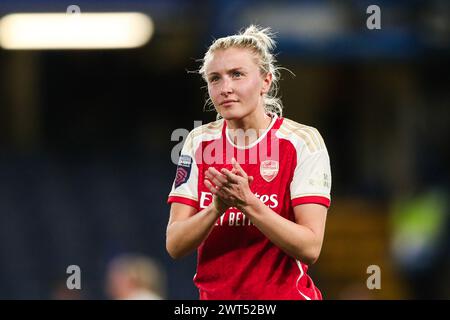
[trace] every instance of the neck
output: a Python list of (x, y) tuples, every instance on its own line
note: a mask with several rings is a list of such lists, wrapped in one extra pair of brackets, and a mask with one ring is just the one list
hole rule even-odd
[(245, 131), (249, 129), (259, 130), (262, 129), (264, 130), (268, 127), (272, 120), (270, 116), (266, 114), (263, 108), (258, 108), (259, 110), (248, 115), (243, 118), (239, 119), (231, 120), (227, 120), (227, 125), (229, 129), (242, 129)]
[[(226, 120), (229, 131), (229, 138), (233, 141), (235, 145), (242, 145), (247, 146), (252, 143), (260, 137), (265, 131), (269, 126), (272, 120), (270, 116), (266, 114), (263, 108), (258, 108), (259, 110), (250, 114), (245, 117), (241, 119), (231, 120)], [(248, 130), (257, 134), (255, 135), (251, 134), (247, 136)], [(244, 131), (244, 137), (241, 136), (242, 131)]]

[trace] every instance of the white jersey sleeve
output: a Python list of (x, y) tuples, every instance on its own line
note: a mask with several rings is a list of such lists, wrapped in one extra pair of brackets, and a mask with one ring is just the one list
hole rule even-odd
[(317, 129), (296, 122), (285, 118), (279, 131), (286, 139), (290, 140), (294, 147), (296, 152), (295, 159), (296, 164), (290, 186), (290, 190), (292, 206), (309, 203), (317, 203), (329, 207), (331, 199), (331, 173), (329, 156), (323, 139)]
[(198, 127), (192, 130), (188, 135), (182, 149), (177, 168), (176, 175), (168, 200), (168, 203), (178, 202), (192, 206), (199, 210), (199, 168), (202, 169), (202, 157), (201, 152), (202, 142), (215, 140), (221, 137), (224, 120), (221, 119)]
[(182, 149), (179, 159), (176, 174), (168, 200), (168, 203), (177, 202), (192, 206), (198, 209), (198, 168), (195, 157), (195, 146), (193, 136), (193, 131), (191, 131), (187, 137)]
[(291, 198), (293, 206), (306, 203), (317, 203), (329, 207), (331, 199), (331, 174), (329, 157), (326, 148), (324, 148), (311, 153), (305, 146), (297, 157), (297, 163), (292, 181), (290, 186)]

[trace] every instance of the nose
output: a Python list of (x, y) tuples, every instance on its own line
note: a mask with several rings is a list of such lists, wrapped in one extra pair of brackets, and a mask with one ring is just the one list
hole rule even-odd
[(229, 78), (225, 77), (222, 82), (221, 91), (221, 95), (223, 96), (227, 96), (233, 92), (231, 80)]

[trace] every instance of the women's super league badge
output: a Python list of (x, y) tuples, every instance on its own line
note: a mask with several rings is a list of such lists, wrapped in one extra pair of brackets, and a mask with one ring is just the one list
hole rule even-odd
[(190, 156), (186, 155), (181, 155), (178, 163), (175, 181), (175, 188), (179, 187), (179, 186), (188, 181), (190, 174), (192, 166), (192, 159)]

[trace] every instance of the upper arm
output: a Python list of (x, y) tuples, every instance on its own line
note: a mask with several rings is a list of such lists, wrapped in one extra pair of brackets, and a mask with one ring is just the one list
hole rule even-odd
[(309, 229), (315, 234), (316, 240), (322, 243), (324, 235), (325, 226), (327, 214), (328, 209), (324, 206), (319, 204), (310, 203), (308, 204), (302, 204), (294, 207), (295, 222), (300, 225), (307, 227)]
[(175, 222), (185, 220), (194, 215), (197, 211), (197, 209), (192, 206), (181, 203), (175, 202), (174, 201), (171, 205), (170, 214), (168, 225), (168, 227)]

